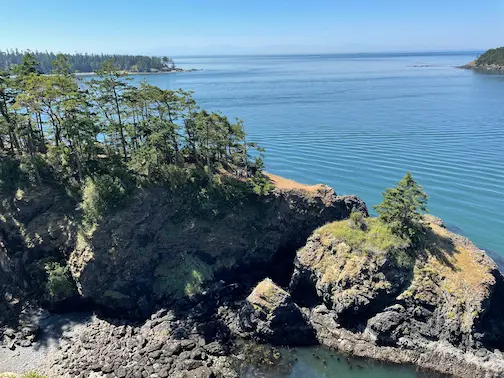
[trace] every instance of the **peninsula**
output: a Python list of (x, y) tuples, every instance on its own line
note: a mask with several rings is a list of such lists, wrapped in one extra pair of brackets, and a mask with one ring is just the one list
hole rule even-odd
[(500, 47), (498, 48), (490, 49), (485, 52), (474, 61), (460, 67), (460, 68), (471, 69), (484, 72), (504, 73), (504, 47)]

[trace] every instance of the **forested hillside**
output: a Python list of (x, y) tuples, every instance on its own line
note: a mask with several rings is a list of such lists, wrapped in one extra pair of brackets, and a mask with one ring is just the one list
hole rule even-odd
[(504, 47), (498, 47), (500, 48), (490, 49), (488, 50), (479, 57), (476, 61), (476, 66), (493, 65), (504, 66)]
[[(120, 70), (136, 72), (151, 72), (152, 70), (167, 71), (175, 69), (175, 65), (172, 59), (167, 57), (156, 57), (137, 55), (80, 54), (79, 52), (74, 54), (64, 54), (70, 65), (70, 69), (74, 72), (93, 72), (98, 69), (107, 61), (112, 61), (116, 67)], [(57, 54), (50, 52), (27, 52), (21, 51), (17, 50), (8, 50), (4, 51), (0, 50), (0, 69), (6, 69), (21, 64), (22, 60), (24, 54), (29, 53), (33, 55), (37, 64), (36, 68), (41, 73), (46, 74), (51, 72), (53, 62), (56, 58)]]

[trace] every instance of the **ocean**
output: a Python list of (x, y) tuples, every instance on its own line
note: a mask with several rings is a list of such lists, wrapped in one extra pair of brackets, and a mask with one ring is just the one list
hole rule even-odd
[(306, 184), (324, 183), (334, 188), (338, 194), (355, 194), (364, 199), (370, 209), (381, 201), (381, 191), (396, 184), (409, 170), (429, 195), (429, 211), (444, 220), (451, 229), (468, 237), (481, 247), (504, 260), (504, 75), (490, 75), (454, 68), (474, 59), (478, 53), (320, 55), (181, 57), (174, 60), (180, 67), (203, 69), (197, 72), (153, 75), (135, 75), (136, 80), (144, 80), (163, 88), (192, 90), (201, 105), (210, 110), (219, 110), (230, 117), (243, 119), (250, 138), (266, 149), (265, 165), (268, 171)]
[[(307, 184), (324, 183), (334, 188), (338, 194), (355, 194), (364, 199), (370, 209), (381, 201), (381, 193), (385, 188), (394, 186), (409, 170), (429, 195), (429, 212), (443, 219), (449, 228), (468, 237), (481, 248), (485, 248), (504, 269), (504, 75), (483, 74), (455, 67), (476, 59), (477, 52), (451, 53), (248, 56), (180, 57), (174, 60), (181, 68), (196, 68), (202, 71), (184, 73), (134, 76), (135, 80), (145, 80), (162, 88), (192, 90), (199, 103), (208, 110), (220, 111), (232, 118), (237, 117), (244, 120), (249, 137), (266, 149), (265, 165), (267, 171)], [(428, 376), (411, 368), (396, 369), (367, 364), (361, 369), (353, 369), (333, 359), (323, 366), (309, 349), (295, 351), (301, 356), (285, 371), (259, 373), (265, 377), (298, 377), (399, 378)]]

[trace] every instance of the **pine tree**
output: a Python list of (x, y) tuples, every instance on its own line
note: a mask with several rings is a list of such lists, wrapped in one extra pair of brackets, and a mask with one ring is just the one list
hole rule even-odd
[(406, 176), (401, 180), (395, 188), (387, 188), (383, 194), (384, 199), (380, 204), (374, 207), (378, 213), (380, 219), (386, 223), (395, 234), (407, 240), (409, 240), (414, 244), (420, 243), (424, 232), (424, 227), (422, 221), (422, 213), (427, 211), (427, 203), (428, 197), (421, 187), (413, 178), (410, 172), (407, 172)]

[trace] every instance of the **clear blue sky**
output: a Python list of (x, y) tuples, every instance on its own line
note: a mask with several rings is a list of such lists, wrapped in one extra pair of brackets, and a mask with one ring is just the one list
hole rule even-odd
[(65, 0), (1, 0), (0, 49), (11, 48), (47, 50), (66, 52), (136, 53), (163, 55), (278, 53), (357, 52), (378, 51), (417, 51), (482, 49), (504, 45), (504, 0), (245, 0), (151, 0), (145, 1), (89, 0), (85, 1)]

